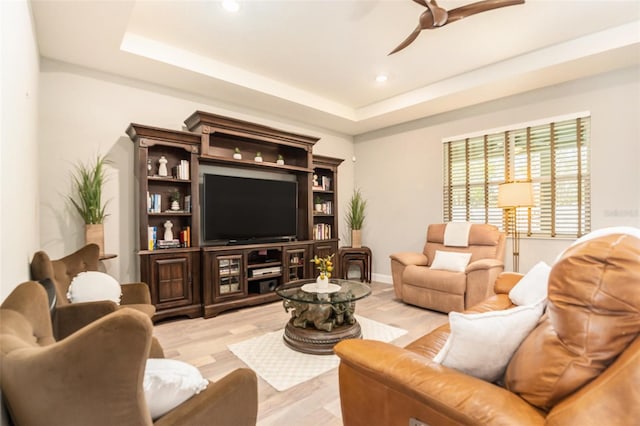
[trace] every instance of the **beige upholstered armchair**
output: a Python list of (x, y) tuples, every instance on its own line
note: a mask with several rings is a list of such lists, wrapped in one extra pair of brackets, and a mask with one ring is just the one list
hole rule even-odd
[(31, 263), (31, 275), (33, 280), (40, 281), (49, 279), (54, 283), (56, 292), (56, 308), (53, 317), (54, 334), (57, 339), (62, 339), (95, 320), (122, 307), (128, 307), (139, 311), (152, 318), (155, 312), (155, 306), (151, 304), (151, 300), (148, 286), (144, 283), (129, 283), (121, 286), (122, 294), (120, 305), (112, 301), (101, 301), (77, 303), (70, 303), (67, 298), (67, 293), (73, 278), (81, 272), (92, 271), (98, 271), (99, 255), (99, 247), (94, 244), (88, 244), (74, 253), (57, 260), (52, 261), (44, 251), (39, 251), (35, 254)]
[(0, 379), (3, 401), (11, 418), (9, 424), (24, 425), (110, 426), (115, 425), (182, 425), (255, 426), (258, 406), (257, 395), (257, 379), (254, 372), (245, 368), (236, 369), (216, 382), (208, 382), (206, 388), (153, 420), (145, 398), (144, 383), (145, 368), (152, 344), (153, 324), (147, 315), (129, 308), (120, 309), (95, 321), (63, 340), (55, 341), (49, 314), (47, 293), (41, 284), (32, 281), (19, 284), (0, 306)]
[[(393, 283), (396, 296), (407, 303), (430, 309), (447, 313), (451, 311), (462, 311), (480, 302), (493, 294), (494, 281), (504, 268), (505, 235), (492, 225), (484, 224), (472, 224), (469, 229), (467, 247), (451, 246), (445, 245), (445, 231), (447, 224), (433, 224), (428, 227), (426, 242), (422, 253), (408, 252), (395, 253), (390, 256)], [(462, 253), (470, 253), (471, 257), (467, 265), (459, 272), (432, 268), (436, 251)]]

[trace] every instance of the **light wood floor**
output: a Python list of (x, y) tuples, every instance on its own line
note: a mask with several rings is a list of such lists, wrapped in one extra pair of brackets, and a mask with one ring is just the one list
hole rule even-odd
[[(214, 382), (232, 370), (247, 366), (227, 349), (227, 345), (245, 340), (273, 331), (282, 329), (289, 318), (289, 314), (285, 313), (281, 301), (270, 304), (236, 310), (208, 319), (183, 319), (156, 324), (155, 333), (164, 349), (166, 357), (186, 361), (198, 367), (203, 375)], [(258, 376), (259, 401), (258, 426), (293, 424), (301, 426), (342, 425), (339, 398), (337, 368), (282, 392), (277, 391)], [(447, 321), (446, 315), (407, 305), (395, 299), (392, 286), (388, 284), (372, 283), (372, 295), (358, 302), (356, 308), (358, 315), (408, 330), (407, 334), (392, 343), (402, 347)]]

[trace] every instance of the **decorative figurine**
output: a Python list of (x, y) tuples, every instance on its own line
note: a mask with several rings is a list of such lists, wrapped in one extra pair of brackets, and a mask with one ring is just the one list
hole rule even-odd
[(254, 159), (255, 162), (262, 162), (263, 160), (262, 155), (261, 157), (261, 152), (257, 152)]
[(173, 236), (172, 229), (173, 225), (171, 221), (167, 220), (164, 224), (165, 231), (164, 234), (164, 240), (167, 241), (171, 241), (173, 240)]
[(284, 162), (283, 156), (279, 154), (276, 162), (277, 165), (282, 165), (286, 164)]
[(167, 166), (166, 165), (168, 161), (167, 160), (165, 156), (161, 156), (158, 161), (159, 163), (158, 175), (164, 177), (168, 176)]

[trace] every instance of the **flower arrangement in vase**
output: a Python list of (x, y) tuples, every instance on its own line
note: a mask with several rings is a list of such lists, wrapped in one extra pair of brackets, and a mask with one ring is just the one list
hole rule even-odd
[(327, 288), (329, 283), (329, 279), (333, 270), (333, 265), (332, 260), (335, 254), (331, 254), (330, 256), (321, 257), (315, 256), (311, 260), (316, 266), (320, 273), (316, 280), (317, 287), (322, 289)]

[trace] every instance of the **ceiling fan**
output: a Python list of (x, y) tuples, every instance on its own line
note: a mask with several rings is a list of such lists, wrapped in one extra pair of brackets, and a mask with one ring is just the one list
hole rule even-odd
[(403, 49), (413, 42), (423, 29), (435, 29), (469, 16), (494, 9), (525, 3), (525, 0), (484, 0), (462, 6), (448, 11), (437, 4), (435, 0), (412, 0), (415, 2), (427, 8), (421, 15), (419, 19), (419, 23), (415, 30), (399, 45), (388, 55), (390, 55)]

